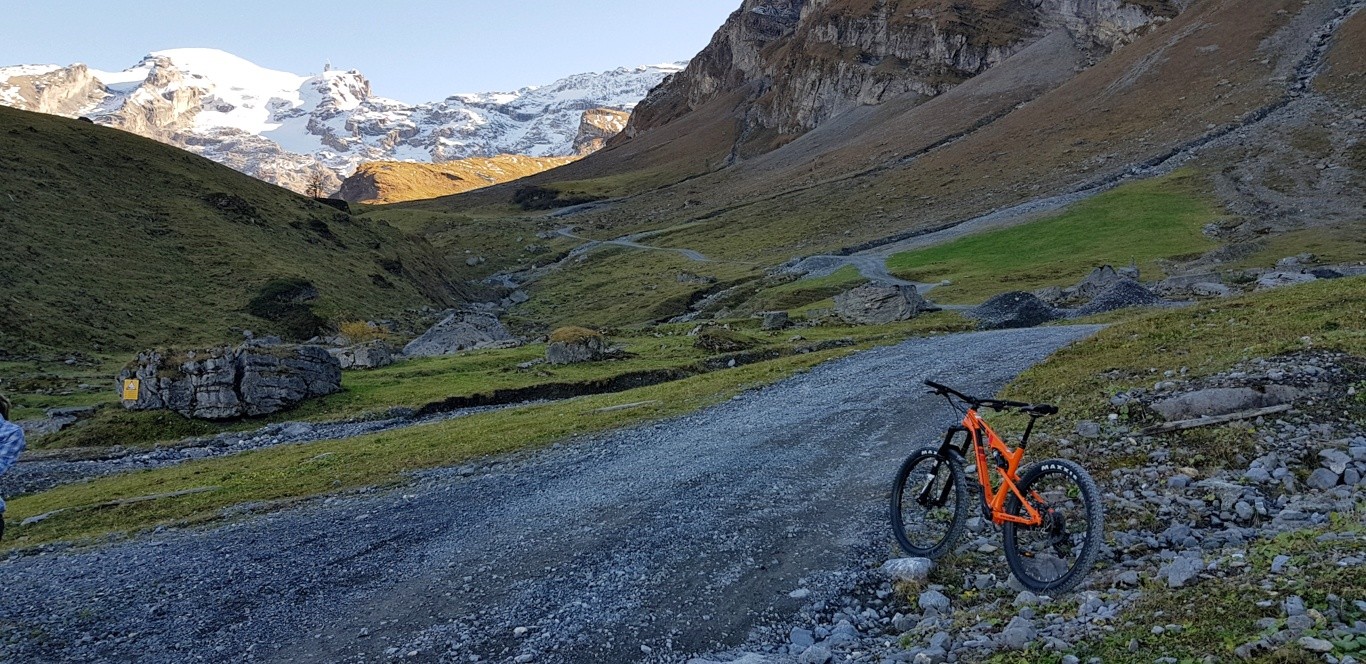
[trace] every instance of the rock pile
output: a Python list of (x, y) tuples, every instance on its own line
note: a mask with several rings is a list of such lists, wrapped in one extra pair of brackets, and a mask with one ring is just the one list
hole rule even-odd
[(236, 348), (178, 351), (144, 351), (118, 375), (120, 384), (129, 379), (138, 379), (137, 399), (124, 399), (123, 406), (131, 410), (170, 410), (192, 418), (217, 420), (270, 414), (287, 409), (309, 398), (333, 393), (341, 390), (341, 369), (339, 361), (321, 347), (247, 344)]
[(468, 310), (452, 310), (426, 332), (405, 346), (402, 354), (409, 357), (428, 357), (450, 355), (465, 350), (506, 344), (515, 341), (513, 337), (494, 314)]
[(969, 316), (977, 320), (979, 329), (986, 330), (1033, 327), (1061, 317), (1061, 313), (1031, 293), (1014, 291), (995, 296), (968, 312)]
[(1135, 280), (1124, 278), (1119, 278), (1100, 289), (1090, 301), (1077, 310), (1076, 315), (1085, 316), (1131, 307), (1144, 306), (1155, 306), (1165, 304), (1163, 299)]

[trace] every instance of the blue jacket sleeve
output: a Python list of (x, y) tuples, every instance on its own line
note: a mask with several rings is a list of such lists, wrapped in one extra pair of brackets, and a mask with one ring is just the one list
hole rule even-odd
[(17, 425), (0, 418), (0, 473), (7, 471), (17, 460), (20, 454), (24, 449), (26, 444), (23, 429)]

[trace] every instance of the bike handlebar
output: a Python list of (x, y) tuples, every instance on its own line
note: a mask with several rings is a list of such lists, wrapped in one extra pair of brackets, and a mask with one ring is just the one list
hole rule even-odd
[(1052, 415), (1057, 413), (1058, 409), (1054, 406), (1045, 404), (1033, 404), (1015, 401), (979, 398), (968, 395), (942, 384), (927, 379), (923, 382), (932, 389), (933, 393), (946, 396), (952, 395), (975, 407), (987, 407), (997, 411), (1012, 408), (1033, 416)]

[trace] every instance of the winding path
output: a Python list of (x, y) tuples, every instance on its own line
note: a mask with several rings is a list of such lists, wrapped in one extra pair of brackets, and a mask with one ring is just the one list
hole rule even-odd
[[(868, 552), (886, 552), (886, 487), (899, 459), (912, 447), (934, 440), (951, 416), (946, 406), (917, 387), (924, 377), (948, 377), (968, 390), (992, 392), (1030, 365), (1099, 328), (1077, 326), (962, 334), (918, 339), (848, 357), (692, 415), (579, 440), (518, 458), (494, 460), (480, 468), (427, 472), (411, 486), (365, 496), (337, 498), (212, 529), (172, 530), (90, 550), (15, 558), (0, 563), (6, 598), (0, 605), (0, 661), (281, 662), (439, 661), (625, 662), (670, 661), (743, 642), (754, 627), (785, 622), (805, 602), (837, 596)], [(811, 588), (811, 599), (790, 597), (798, 588)]]

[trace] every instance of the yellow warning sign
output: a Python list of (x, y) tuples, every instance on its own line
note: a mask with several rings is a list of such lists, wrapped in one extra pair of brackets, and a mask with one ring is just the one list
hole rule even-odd
[(122, 394), (122, 399), (128, 401), (135, 401), (139, 399), (140, 391), (140, 380), (136, 379), (127, 379), (123, 381)]

